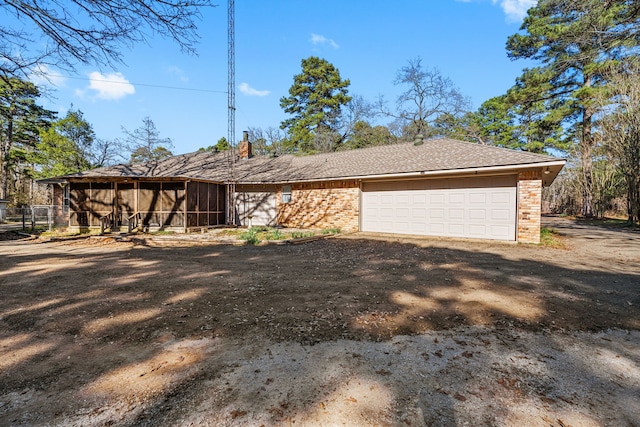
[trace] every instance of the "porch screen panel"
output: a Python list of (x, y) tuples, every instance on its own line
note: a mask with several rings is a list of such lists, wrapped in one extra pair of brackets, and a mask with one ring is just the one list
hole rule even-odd
[(136, 211), (136, 193), (135, 188), (133, 183), (122, 183), (118, 185), (118, 201), (119, 213), (120, 217), (119, 219), (120, 225), (127, 224), (127, 220), (129, 216), (133, 215)]
[(162, 209), (161, 220), (162, 226), (169, 226), (180, 227), (184, 226), (184, 215), (185, 197), (184, 182), (162, 182)]
[(191, 212), (195, 212), (197, 210), (198, 202), (198, 182), (192, 182), (187, 182), (187, 211)]
[(204, 182), (200, 182), (198, 190), (198, 226), (208, 226), (208, 209), (209, 201), (208, 203), (209, 195), (208, 190), (209, 184)]
[(162, 224), (160, 219), (162, 208), (162, 202), (161, 183), (157, 182), (140, 182), (139, 185), (138, 202), (139, 212), (144, 226), (158, 227)]
[(219, 210), (218, 207), (218, 199), (219, 185), (215, 184), (209, 184), (209, 195), (208, 199), (209, 203), (208, 210), (210, 212), (215, 212)]
[(189, 182), (187, 189), (187, 227), (207, 227), (219, 225), (225, 223), (224, 208), (224, 186), (218, 184), (205, 182)]
[(218, 224), (226, 224), (226, 194), (225, 187), (219, 184), (219, 190), (217, 194), (217, 204), (218, 208), (217, 212)]
[(187, 183), (187, 227), (198, 227), (198, 202), (199, 186), (199, 182), (192, 181)]
[(90, 192), (90, 183), (71, 183), (70, 185), (70, 225), (74, 226), (89, 227), (90, 198), (89, 200)]
[(113, 192), (113, 183), (109, 182), (94, 182), (90, 184), (91, 191), (90, 192), (90, 203), (91, 207), (90, 211), (89, 220), (91, 226), (100, 226), (100, 218), (103, 216), (113, 212), (113, 201), (114, 197)]

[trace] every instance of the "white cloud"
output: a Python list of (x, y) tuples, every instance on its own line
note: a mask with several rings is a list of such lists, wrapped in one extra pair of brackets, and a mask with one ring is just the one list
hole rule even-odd
[(328, 44), (334, 48), (338, 50), (339, 46), (333, 39), (329, 39), (324, 36), (312, 33), (311, 36), (311, 40), (312, 44), (316, 45), (321, 44)]
[(90, 83), (88, 89), (96, 91), (96, 98), (108, 100), (116, 100), (135, 93), (135, 87), (119, 72), (104, 75), (96, 71), (89, 74)]
[(257, 96), (261, 97), (269, 95), (271, 92), (268, 90), (258, 90), (253, 88), (249, 86), (249, 84), (243, 82), (239, 86), (240, 92), (248, 96)]
[(513, 22), (521, 22), (526, 15), (528, 9), (535, 6), (537, 4), (537, 0), (492, 0), (493, 4), (499, 3), (506, 16), (508, 21)]
[(33, 83), (40, 86), (49, 86), (60, 87), (64, 86), (67, 80), (64, 76), (59, 75), (52, 70), (45, 64), (38, 64), (32, 71), (29, 76), (29, 80)]

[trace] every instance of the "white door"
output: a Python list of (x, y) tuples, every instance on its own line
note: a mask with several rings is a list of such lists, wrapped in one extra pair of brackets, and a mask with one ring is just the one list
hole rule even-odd
[(371, 232), (504, 240), (516, 240), (516, 176), (462, 178), (363, 183), (361, 202), (361, 230)]
[(240, 192), (236, 194), (236, 213), (238, 224), (244, 226), (271, 226), (276, 224), (276, 194), (268, 192)]

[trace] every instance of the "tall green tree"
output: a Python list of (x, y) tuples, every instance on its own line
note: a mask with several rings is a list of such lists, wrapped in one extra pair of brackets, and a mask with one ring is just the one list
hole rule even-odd
[(345, 148), (349, 149), (362, 148), (370, 146), (389, 145), (397, 142), (397, 138), (393, 136), (387, 127), (379, 125), (377, 126), (372, 126), (367, 121), (361, 120), (354, 124), (348, 139), (345, 144)]
[(542, 117), (533, 120), (538, 123), (546, 122), (542, 128), (561, 126), (568, 131), (566, 135), (578, 144), (582, 166), (582, 214), (588, 217), (594, 214), (594, 204), (592, 186), (592, 168), (595, 140), (593, 135), (595, 107), (593, 103), (598, 93), (608, 83), (602, 72), (611, 62), (624, 61), (629, 57), (637, 54), (637, 49), (640, 44), (640, 7), (637, 1), (625, 0), (539, 0), (536, 6), (530, 9), (521, 27), (521, 32), (510, 37), (507, 42), (508, 56), (513, 59), (527, 59), (537, 61), (541, 66), (525, 70), (517, 85), (517, 102), (524, 110), (531, 109)]
[(288, 131), (288, 137), (285, 145), (288, 150), (293, 152), (308, 153), (322, 151), (334, 151), (343, 139), (338, 130), (341, 110), (351, 99), (348, 93), (349, 80), (343, 80), (337, 68), (324, 59), (312, 56), (301, 61), (302, 72), (294, 76), (294, 82), (289, 91), (289, 96), (280, 98), (280, 105), (283, 111), (293, 116), (283, 121), (280, 127)]
[(475, 122), (479, 128), (480, 140), (485, 144), (508, 148), (519, 148), (519, 142), (515, 136), (516, 132), (515, 118), (506, 99), (506, 95), (491, 98), (482, 104), (474, 116)]
[(64, 118), (54, 121), (50, 127), (40, 133), (40, 140), (33, 154), (32, 159), (36, 166), (36, 176), (41, 178), (64, 175), (89, 169), (100, 165), (98, 159), (101, 150), (97, 145), (94, 131), (90, 123), (85, 120), (82, 111), (70, 109)]
[(10, 199), (9, 185), (10, 181), (19, 171), (20, 165), (24, 166), (30, 151), (38, 144), (40, 131), (47, 128), (54, 117), (55, 113), (36, 104), (41, 93), (33, 83), (14, 78), (4, 80), (0, 78), (0, 199)]
[(231, 146), (225, 137), (221, 137), (217, 142), (215, 145), (213, 145), (206, 147), (202, 147), (197, 150), (199, 151), (208, 151), (215, 152), (228, 151), (231, 147)]

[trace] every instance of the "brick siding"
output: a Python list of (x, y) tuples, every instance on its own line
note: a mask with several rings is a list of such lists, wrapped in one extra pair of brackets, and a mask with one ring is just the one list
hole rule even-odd
[(523, 243), (540, 243), (541, 213), (542, 175), (540, 171), (528, 171), (520, 172), (518, 176), (518, 231), (517, 241)]
[(339, 228), (344, 232), (354, 232), (359, 230), (359, 185), (357, 181), (351, 180), (329, 182), (292, 184), (291, 202), (282, 204), (282, 187), (278, 189), (277, 196), (278, 215), (277, 224), (288, 227), (313, 228), (321, 229), (332, 228)]
[(65, 209), (64, 202), (64, 189), (55, 183), (51, 185), (53, 192), (52, 197), (53, 213), (52, 211), (53, 221), (54, 225), (66, 227), (69, 226), (69, 213), (68, 209)]

